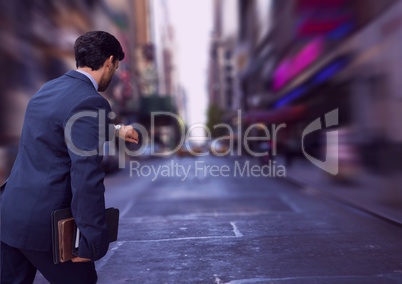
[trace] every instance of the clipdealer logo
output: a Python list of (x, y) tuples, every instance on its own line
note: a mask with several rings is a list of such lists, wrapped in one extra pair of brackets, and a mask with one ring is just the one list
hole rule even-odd
[[(81, 156), (105, 155), (102, 150), (98, 151), (97, 149), (103, 149), (103, 145), (106, 139), (106, 113), (103, 109), (97, 112), (93, 111), (86, 111), (75, 114), (68, 120), (65, 129), (65, 137), (66, 143), (70, 151), (75, 154)], [(212, 140), (212, 145), (218, 141), (228, 139), (230, 145), (224, 154), (214, 153), (215, 156), (233, 155), (242, 156), (242, 144), (249, 155), (253, 157), (259, 157), (269, 154), (273, 157), (277, 155), (277, 135), (280, 129), (285, 128), (287, 124), (283, 123), (279, 125), (271, 125), (271, 130), (263, 125), (265, 137), (250, 137), (251, 130), (257, 126), (261, 128), (261, 124), (254, 124), (249, 126), (243, 134), (241, 125), (237, 130), (239, 136), (237, 145), (235, 148), (233, 139), (222, 137)], [(301, 138), (302, 154), (314, 165), (330, 174), (335, 175), (339, 173), (339, 157), (338, 150), (339, 136), (338, 130), (331, 130), (326, 132), (326, 151), (325, 160), (322, 161), (310, 155), (305, 148), (305, 137), (316, 131), (322, 131), (323, 127), (321, 122), (321, 118), (317, 118), (306, 127), (303, 132)], [(99, 138), (98, 145), (92, 145), (94, 149), (88, 149), (87, 145), (76, 145), (73, 143), (72, 130), (76, 123), (82, 121), (75, 127), (84, 127), (89, 120), (92, 126), (98, 125)], [(154, 127), (155, 119), (155, 115), (169, 115), (176, 119), (180, 128), (180, 142), (175, 149), (163, 154), (154, 154), (157, 156), (164, 156), (173, 154), (177, 152), (181, 146), (185, 146), (185, 141), (191, 141), (190, 132), (197, 128), (203, 129), (207, 134), (207, 138), (212, 139), (211, 132), (206, 125), (200, 124), (192, 125), (186, 133), (183, 120), (175, 114), (163, 112), (152, 113), (151, 128)], [(132, 157), (139, 156), (144, 153), (145, 149), (142, 145), (137, 151), (132, 151), (127, 148), (126, 144), (122, 139), (118, 139), (117, 154), (114, 146), (105, 154), (114, 155), (118, 154), (119, 168), (126, 168), (126, 155)], [(249, 146), (249, 141), (266, 141), (268, 140), (272, 141), (272, 148), (268, 151), (262, 153), (253, 151)], [(339, 125), (339, 109), (335, 109), (325, 114), (325, 129)], [(149, 139), (149, 134), (145, 127), (135, 122), (133, 125), (141, 134), (144, 138)], [(222, 127), (228, 130), (232, 134), (228, 137), (233, 137), (234, 131), (230, 125), (222, 123), (214, 126), (213, 128)], [(205, 156), (211, 154), (208, 152), (200, 153), (192, 152), (190, 148), (189, 151), (195, 156)], [(238, 114), (238, 124), (241, 124), (241, 112), (239, 109)], [(114, 113), (109, 113), (109, 118), (114, 119)], [(154, 140), (151, 137), (151, 147)], [(113, 133), (109, 133), (109, 137), (113, 136)], [(109, 125), (109, 130), (114, 128)], [(82, 123), (84, 117), (86, 122)]]
[[(304, 138), (309, 134), (316, 131), (320, 131), (323, 129), (321, 121), (321, 118), (317, 118), (317, 119), (310, 123), (304, 130), (302, 136), (302, 151), (305, 157), (312, 163), (316, 166), (332, 175), (337, 175), (339, 171), (339, 134), (338, 130), (326, 131), (326, 148), (325, 159), (326, 160), (322, 161), (310, 155), (305, 149)], [(339, 109), (335, 109), (325, 114), (325, 128), (327, 128), (339, 125)], [(330, 155), (333, 157), (330, 159)]]

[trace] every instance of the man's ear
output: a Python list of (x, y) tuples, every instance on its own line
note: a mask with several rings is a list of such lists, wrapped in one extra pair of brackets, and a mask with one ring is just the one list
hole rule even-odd
[(107, 58), (104, 64), (104, 65), (107, 69), (111, 69), (113, 67), (113, 63), (114, 57), (112, 54), (109, 58)]
[(114, 64), (114, 56), (112, 55), (107, 59), (110, 61), (110, 65), (113, 66)]

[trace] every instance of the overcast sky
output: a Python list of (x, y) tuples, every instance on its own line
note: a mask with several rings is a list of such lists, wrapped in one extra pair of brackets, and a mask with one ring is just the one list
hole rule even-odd
[(206, 113), (208, 100), (207, 89), (207, 70), (210, 36), (212, 28), (212, 0), (166, 0), (170, 16), (170, 20), (175, 29), (175, 33), (178, 50), (176, 54), (180, 80), (181, 84), (187, 92), (188, 102), (188, 113), (189, 125), (196, 123), (206, 123)]

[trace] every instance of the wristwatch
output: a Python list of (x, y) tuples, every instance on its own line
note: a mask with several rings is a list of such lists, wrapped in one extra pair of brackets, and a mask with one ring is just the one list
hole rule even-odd
[(119, 137), (119, 132), (122, 127), (123, 126), (119, 124), (114, 126), (115, 128), (115, 136), (118, 137)]

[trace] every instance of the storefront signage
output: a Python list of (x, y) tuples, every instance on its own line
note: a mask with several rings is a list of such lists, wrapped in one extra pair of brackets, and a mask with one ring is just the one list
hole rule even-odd
[(274, 72), (274, 81), (273, 85), (275, 92), (281, 88), (288, 82), (304, 70), (309, 66), (322, 54), (323, 50), (323, 40), (320, 38), (314, 40), (306, 45), (306, 46), (294, 56), (286, 59), (282, 61)]

